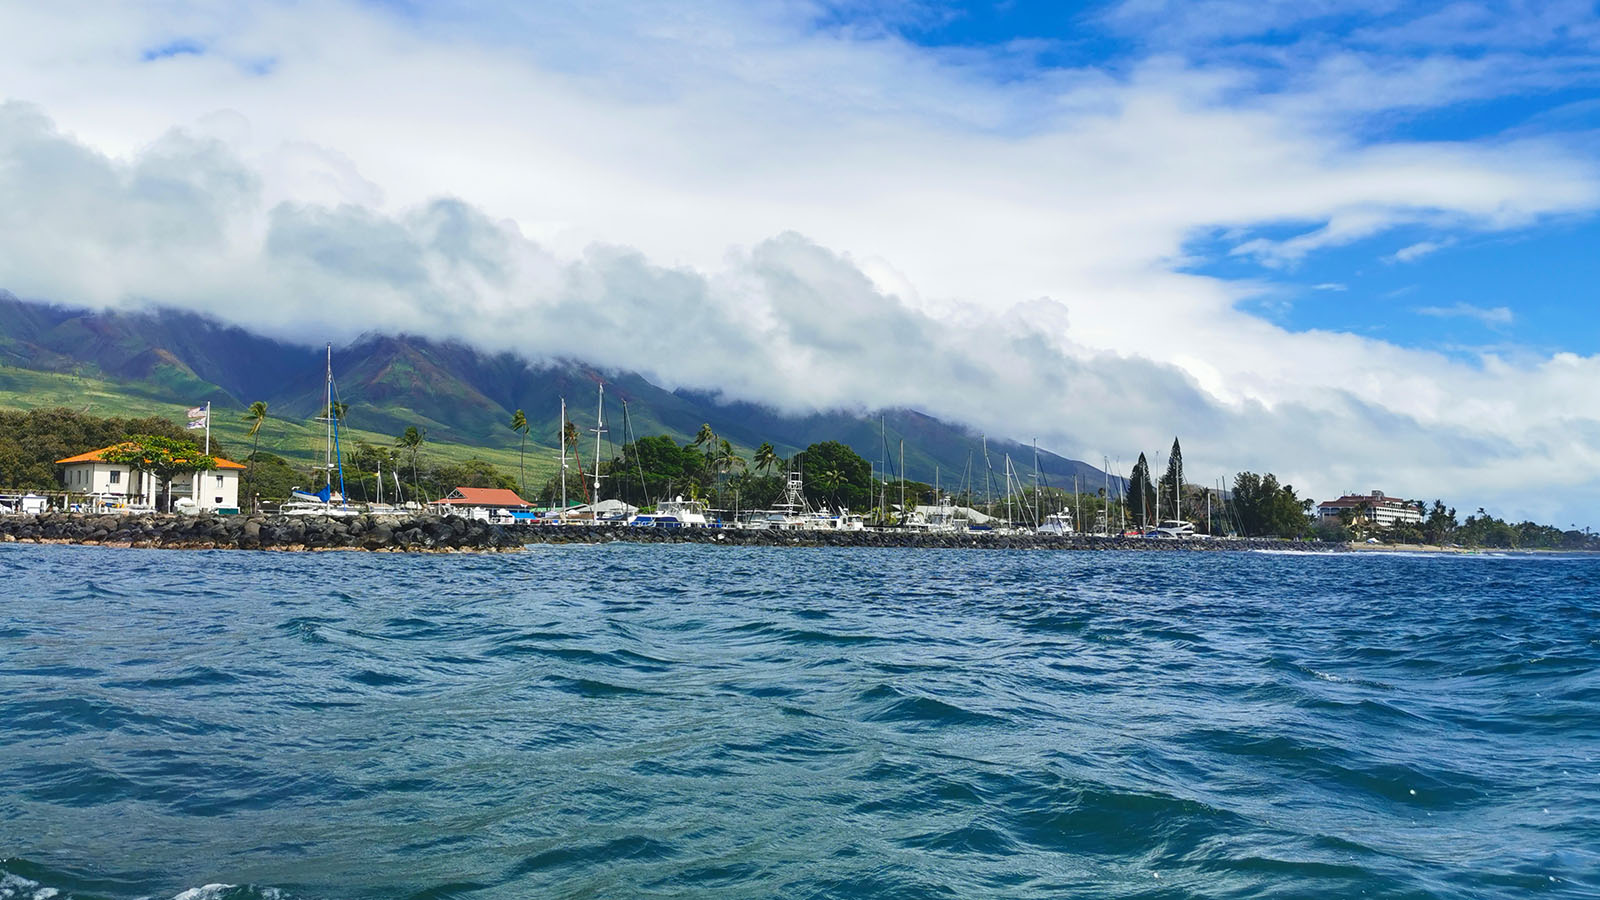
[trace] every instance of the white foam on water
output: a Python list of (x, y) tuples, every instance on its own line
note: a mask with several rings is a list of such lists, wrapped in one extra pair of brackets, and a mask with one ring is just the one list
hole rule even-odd
[[(220, 900), (230, 891), (237, 889), (239, 885), (212, 883), (200, 887), (188, 889), (174, 896), (172, 900)], [(281, 892), (275, 888), (262, 888), (255, 892), (264, 900), (282, 900)]]
[(43, 886), (39, 883), (11, 873), (4, 873), (0, 878), (0, 900), (51, 900), (62, 895), (57, 889)]

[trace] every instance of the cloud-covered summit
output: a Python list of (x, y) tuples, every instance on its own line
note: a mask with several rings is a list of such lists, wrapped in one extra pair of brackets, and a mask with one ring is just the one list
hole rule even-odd
[[(1344, 332), (1285, 328), (1249, 310), (1279, 290), (1273, 273), (1392, 231), (1408, 231), (1402, 247), (1448, 246), (1461, 235), (1513, 233), (1590, 216), (1600, 197), (1595, 160), (1572, 134), (1523, 127), (1449, 136), (1374, 132), (1374, 116), (1423, 102), (1404, 88), (1411, 64), (1470, 65), (1455, 49), (1384, 54), (1377, 36), (1335, 47), (1293, 42), (1269, 91), (1257, 89), (1261, 71), (1215, 49), (1241, 36), (1167, 35), (1141, 51), (998, 78), (983, 48), (923, 47), (894, 28), (817, 27), (813, 9), (725, 4), (452, 7), (451, 15), (331, 2), (104, 9), (81, 29), (46, 8), (2, 13), (0, 148), (0, 285), (26, 297), (109, 306), (174, 304), (308, 342), (382, 329), (465, 339), (488, 349), (575, 358), (786, 408), (910, 406), (1089, 459), (1127, 459), (1181, 434), (1194, 473), (1271, 468), (1316, 495), (1369, 487), (1546, 517), (1576, 515), (1600, 493), (1600, 404), (1590, 392), (1600, 360), (1558, 348), (1460, 355)], [(1249, 277), (1197, 274), (1197, 238), (1222, 242), (1221, 260), (1263, 265)], [(1325, 77), (1356, 47), (1374, 95), (1355, 105), (1344, 93), (1356, 77)], [(1384, 252), (1414, 267), (1443, 254)], [(1414, 319), (1427, 305), (1408, 300), (1394, 314)], [(1130, 3), (1104, 20), (1151, 14)], [(1444, 88), (1429, 104), (1461, 102)], [(1347, 290), (1314, 293), (1344, 303)]]

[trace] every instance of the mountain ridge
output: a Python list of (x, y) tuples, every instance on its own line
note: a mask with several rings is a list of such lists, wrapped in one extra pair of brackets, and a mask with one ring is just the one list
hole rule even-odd
[[(508, 352), (486, 353), (459, 341), (439, 341), (402, 333), (369, 332), (331, 350), (338, 399), (351, 406), (353, 425), (371, 432), (397, 434), (411, 424), (428, 429), (429, 440), (513, 450), (519, 441), (506, 425), (514, 408), (530, 411), (529, 449), (540, 450), (557, 444), (560, 398), (568, 399), (568, 415), (586, 436), (599, 384), (605, 384), (608, 426), (614, 446), (641, 435), (667, 433), (681, 441), (692, 440), (703, 422), (746, 453), (768, 440), (784, 457), (816, 441), (838, 440), (893, 476), (899, 473), (899, 441), (905, 440), (905, 468), (910, 479), (956, 486), (964, 479), (982, 491), (984, 438), (968, 428), (907, 409), (859, 411), (827, 410), (791, 415), (758, 403), (724, 400), (711, 392), (662, 388), (635, 372), (603, 370), (576, 360), (533, 362)], [(103, 377), (142, 397), (189, 405), (209, 401), (218, 407), (242, 409), (255, 400), (266, 400), (276, 417), (310, 418), (322, 404), (327, 348), (309, 347), (265, 336), (195, 313), (164, 308), (99, 311), (24, 300), (0, 290), (0, 364), (33, 371)], [(1101, 483), (1101, 469), (1040, 449), (1039, 468), (1047, 482), (1061, 487), (1076, 475), (1087, 487)], [(989, 470), (1003, 480), (1002, 458), (1010, 454), (1016, 470), (1031, 472), (1033, 449), (1015, 440), (989, 439)]]

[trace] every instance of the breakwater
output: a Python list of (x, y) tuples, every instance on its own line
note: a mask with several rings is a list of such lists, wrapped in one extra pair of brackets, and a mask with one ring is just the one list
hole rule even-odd
[(53, 512), (35, 516), (0, 518), (0, 542), (60, 543), (174, 549), (320, 550), (335, 549), (414, 552), (507, 551), (529, 544), (571, 544), (622, 541), (656, 544), (689, 543), (746, 546), (867, 547), (872, 548), (1221, 551), (1284, 549), (1334, 551), (1345, 549), (1344, 545), (1256, 538), (1239, 539), (1148, 540), (1084, 535), (1008, 534), (988, 532), (934, 533), (885, 529), (853, 532), (634, 528), (615, 525), (499, 525), (457, 516), (194, 516), (124, 515)]
[(180, 549), (431, 551), (435, 552), (512, 550), (525, 542), (502, 527), (461, 517), (363, 515), (348, 517), (309, 516), (125, 515), (53, 512), (35, 516), (0, 518), (0, 542), (30, 542)]

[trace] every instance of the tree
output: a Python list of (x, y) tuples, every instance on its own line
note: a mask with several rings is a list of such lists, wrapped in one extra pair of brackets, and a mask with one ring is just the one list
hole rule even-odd
[[(1182, 452), (1179, 440), (1175, 436), (1166, 472), (1161, 481), (1159, 496), (1163, 498), (1172, 498), (1172, 504), (1175, 519), (1182, 519), (1181, 504), (1183, 485), (1183, 465)], [(1159, 521), (1162, 517), (1161, 510), (1157, 510), (1156, 517)]]
[(1129, 511), (1134, 517), (1141, 532), (1152, 522), (1151, 515), (1156, 503), (1156, 492), (1150, 477), (1150, 469), (1145, 455), (1141, 452), (1128, 479), (1126, 500)]
[(709, 475), (704, 455), (691, 444), (681, 446), (669, 435), (644, 436), (623, 446), (621, 455), (605, 464), (607, 473), (616, 476), (613, 480), (622, 499), (637, 506), (648, 506), (656, 500), (677, 494), (696, 495)]
[[(25, 411), (0, 409), (0, 486), (17, 489), (59, 489), (63, 469), (54, 460), (126, 441), (133, 434), (150, 434), (185, 440), (192, 434), (172, 420), (156, 416), (140, 418), (98, 417), (63, 408), (39, 408)], [(211, 449), (215, 456), (230, 456), (214, 434)]]
[(509, 425), (511, 429), (520, 436), (519, 455), (519, 483), (522, 493), (526, 494), (525, 471), (525, 453), (526, 437), (530, 427), (523, 410), (519, 407), (512, 415)]
[(873, 494), (872, 466), (847, 445), (836, 441), (826, 441), (809, 445), (801, 455), (803, 477), (807, 496), (814, 501), (830, 500), (836, 505), (848, 508), (863, 509), (869, 508)]
[(203, 453), (193, 441), (170, 438), (156, 435), (135, 435), (125, 442), (109, 448), (101, 457), (108, 463), (126, 465), (134, 470), (151, 474), (163, 486), (167, 512), (171, 512), (171, 483), (178, 475), (217, 469), (216, 458)]
[(397, 440), (397, 445), (408, 452), (413, 476), (414, 493), (421, 494), (420, 481), (418, 474), (418, 457), (422, 446), (425, 441), (426, 431), (415, 426), (408, 426)]
[(263, 401), (256, 401), (251, 404), (243, 418), (250, 423), (248, 434), (253, 440), (252, 451), (247, 472), (248, 483), (246, 493), (249, 500), (251, 512), (255, 512), (255, 472), (256, 458), (259, 451), (259, 433), (268, 416), (268, 404)]
[(1272, 536), (1295, 538), (1306, 534), (1310, 527), (1310, 511), (1312, 500), (1298, 498), (1292, 485), (1280, 485), (1272, 473), (1261, 476), (1248, 472), (1240, 472), (1234, 480), (1232, 508), (1244, 536)]
[(699, 448), (705, 456), (707, 470), (714, 468), (714, 460), (716, 456), (718, 437), (708, 423), (702, 423), (692, 443), (694, 447)]
[(763, 442), (756, 450), (753, 458), (756, 469), (763, 474), (767, 474), (781, 462), (771, 442)]
[(1455, 509), (1446, 507), (1442, 500), (1436, 499), (1423, 524), (1423, 534), (1429, 544), (1442, 544), (1451, 539), (1458, 526)]
[(577, 451), (579, 435), (578, 429), (575, 423), (569, 420), (562, 424), (562, 433), (566, 446), (572, 450), (573, 457), (576, 463), (580, 492), (587, 503), (589, 498), (589, 490), (588, 481), (584, 474), (581, 454)]
[(744, 459), (736, 454), (730, 441), (726, 439), (720, 439), (714, 461), (715, 470), (725, 474), (737, 470), (743, 470), (747, 468), (747, 464)]

